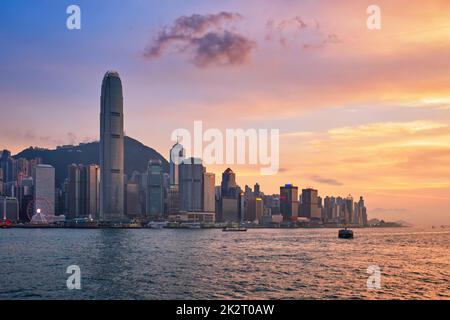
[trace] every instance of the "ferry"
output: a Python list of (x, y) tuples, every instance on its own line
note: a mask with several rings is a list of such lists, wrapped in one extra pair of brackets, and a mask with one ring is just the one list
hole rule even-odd
[(227, 226), (223, 228), (222, 231), (227, 232), (243, 232), (247, 231), (247, 228), (239, 226)]
[(339, 238), (346, 239), (352, 239), (353, 237), (353, 231), (346, 228), (344, 229), (339, 230), (338, 235)]
[(152, 221), (148, 223), (147, 226), (152, 229), (161, 229), (166, 227), (168, 223), (165, 221)]
[(181, 229), (182, 228), (191, 229), (201, 229), (202, 227), (201, 223), (195, 222), (184, 222), (180, 224)]

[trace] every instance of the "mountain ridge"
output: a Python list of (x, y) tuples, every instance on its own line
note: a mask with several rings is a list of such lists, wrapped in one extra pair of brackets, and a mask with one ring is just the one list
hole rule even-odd
[[(99, 141), (82, 143), (76, 146), (70, 145), (64, 146), (60, 146), (55, 149), (47, 149), (36, 147), (28, 147), (12, 157), (16, 159), (23, 158), (30, 160), (38, 157), (41, 158), (43, 163), (51, 165), (55, 168), (55, 178), (57, 186), (61, 186), (67, 176), (67, 167), (71, 164), (81, 164), (85, 165), (92, 164), (99, 164)], [(169, 169), (169, 163), (159, 152), (130, 137), (124, 136), (124, 170), (129, 178), (133, 171), (145, 172), (147, 168), (148, 161), (152, 159), (158, 159), (162, 161), (163, 167), (163, 172), (168, 173)]]

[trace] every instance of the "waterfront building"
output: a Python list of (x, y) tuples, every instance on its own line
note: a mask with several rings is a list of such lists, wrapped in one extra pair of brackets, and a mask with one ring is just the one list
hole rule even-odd
[(41, 164), (35, 167), (33, 178), (34, 184), (34, 213), (36, 213), (37, 209), (40, 209), (42, 214), (46, 217), (51, 217), (55, 215), (55, 168), (49, 165)]
[(215, 193), (215, 174), (213, 173), (209, 173), (205, 172), (203, 176), (203, 211), (206, 212), (215, 212), (216, 208)]
[(203, 212), (203, 176), (205, 169), (202, 163), (201, 159), (189, 158), (184, 160), (182, 164), (179, 165), (179, 179), (180, 207), (180, 211), (197, 212)]
[(67, 214), (68, 218), (72, 219), (80, 217), (81, 210), (80, 205), (81, 200), (80, 183), (81, 178), (80, 177), (80, 166), (76, 165), (77, 164), (73, 164), (68, 166), (68, 173), (67, 196), (67, 201), (68, 199), (67, 206), (68, 207)]
[(180, 202), (179, 204), (180, 199), (179, 190), (179, 186), (177, 185), (171, 185), (173, 186), (169, 186), (168, 193), (168, 214), (170, 215), (179, 213), (180, 209)]
[(302, 190), (301, 202), (301, 208), (300, 212), (301, 212), (300, 216), (305, 217), (311, 219), (322, 219), (322, 215), (321, 210), (319, 207), (319, 202), (318, 191), (314, 189), (310, 188), (307, 188)]
[(298, 208), (299, 204), (298, 197), (298, 187), (294, 186), (291, 184), (287, 184), (280, 187), (280, 211), (285, 221), (296, 221), (298, 216)]
[(15, 222), (19, 221), (19, 203), (17, 199), (17, 198), (8, 197), (4, 196), (0, 196), (0, 219), (5, 220), (9, 220), (13, 222)]
[(146, 217), (161, 217), (164, 213), (164, 200), (163, 175), (162, 164), (161, 160), (150, 160), (148, 164), (147, 177), (147, 186), (146, 193), (147, 191), (146, 204)]
[(97, 219), (99, 218), (100, 204), (100, 166), (92, 164), (90, 165), (82, 166), (81, 177), (81, 214), (85, 217), (89, 217)]
[(67, 217), (71, 219), (82, 217), (98, 218), (99, 214), (99, 170), (99, 166), (95, 165), (88, 165), (86, 166), (73, 164), (68, 166), (68, 176), (66, 188), (67, 196)]
[(0, 166), (0, 195), (1, 197), (4, 193), (4, 181), (3, 174), (3, 170)]
[(247, 221), (259, 223), (262, 221), (261, 218), (263, 216), (264, 212), (264, 206), (263, 199), (259, 197), (256, 197), (251, 199), (247, 200), (246, 212), (244, 220)]
[(139, 184), (135, 183), (129, 183), (131, 182), (127, 183), (124, 189), (125, 191), (125, 199), (124, 203), (125, 207), (125, 214), (130, 218), (137, 218), (141, 216), (141, 209), (139, 195)]

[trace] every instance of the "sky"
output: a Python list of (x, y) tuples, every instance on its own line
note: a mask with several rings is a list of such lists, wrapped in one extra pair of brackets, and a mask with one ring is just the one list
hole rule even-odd
[[(232, 129), (280, 129), (280, 169), (277, 175), (262, 176), (257, 165), (231, 165), (241, 186), (259, 183), (266, 194), (279, 193), (279, 186), (288, 183), (318, 189), (320, 195), (365, 197), (370, 217), (407, 221), (417, 224), (450, 224), (450, 2), (445, 0), (417, 1), (352, 0), (344, 1), (257, 0), (127, 1), (112, 0), (68, 1), (36, 0), (3, 0), (0, 6), (0, 149), (10, 149), (14, 154), (30, 146), (53, 147), (97, 140), (99, 136), (100, 85), (106, 70), (118, 70), (123, 83), (126, 134), (157, 150), (167, 158), (171, 145), (171, 133), (178, 128), (193, 130), (194, 121), (203, 121), (203, 128)], [(68, 30), (66, 7), (73, 4), (81, 8), (81, 30)], [(374, 3), (381, 9), (381, 30), (369, 30), (365, 24), (369, 16), (366, 9)], [(220, 183), (220, 173), (228, 166), (216, 165), (206, 168), (216, 174), (216, 184)]]

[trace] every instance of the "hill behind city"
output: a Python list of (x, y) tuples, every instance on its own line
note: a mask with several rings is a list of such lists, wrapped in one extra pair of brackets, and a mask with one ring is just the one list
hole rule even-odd
[[(71, 164), (99, 164), (99, 141), (86, 143), (76, 146), (69, 146), (59, 147), (53, 150), (33, 147), (28, 148), (15, 155), (14, 158), (25, 158), (29, 160), (40, 157), (43, 163), (52, 165), (55, 169), (56, 181), (57, 186), (61, 185), (67, 176), (67, 167)], [(125, 136), (124, 143), (124, 151), (125, 157), (124, 161), (125, 173), (129, 176), (135, 171), (143, 172), (147, 170), (148, 161), (151, 159), (158, 159), (162, 161), (163, 165), (163, 172), (169, 172), (169, 165), (166, 159), (159, 153), (155, 150), (130, 137)]]

